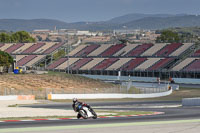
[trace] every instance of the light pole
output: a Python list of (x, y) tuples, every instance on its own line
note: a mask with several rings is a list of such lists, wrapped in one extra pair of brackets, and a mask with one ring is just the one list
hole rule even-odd
[(67, 35), (67, 41), (66, 39), (67, 47), (67, 72), (69, 75), (69, 40), (68, 42), (69, 38), (68, 33)]
[(67, 48), (68, 46), (67, 51), (67, 72), (69, 75), (69, 44), (67, 39)]

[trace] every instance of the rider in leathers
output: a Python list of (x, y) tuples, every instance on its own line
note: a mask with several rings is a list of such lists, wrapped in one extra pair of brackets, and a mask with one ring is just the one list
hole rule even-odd
[[(72, 106), (75, 112), (79, 112), (79, 111), (83, 105), (84, 106), (85, 106), (92, 110), (89, 104), (86, 104), (82, 102), (81, 102), (77, 100), (79, 99), (75, 98), (74, 97)], [(77, 116), (78, 119), (82, 116), (78, 113)]]

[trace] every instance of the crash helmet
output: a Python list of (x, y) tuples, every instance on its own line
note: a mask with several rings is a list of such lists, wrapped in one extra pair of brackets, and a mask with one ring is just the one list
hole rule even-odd
[(73, 102), (75, 103), (79, 100), (77, 98), (73, 98)]

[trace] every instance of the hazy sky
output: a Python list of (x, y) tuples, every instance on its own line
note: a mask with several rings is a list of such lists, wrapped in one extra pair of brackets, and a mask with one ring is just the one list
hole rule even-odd
[(112, 18), (130, 13), (137, 13), (158, 14), (162, 13), (177, 14), (183, 13), (192, 14), (200, 14), (200, 0), (0, 0), (0, 19), (7, 18), (15, 18), (28, 19), (43, 18), (58, 19), (66, 22), (85, 21), (100, 21), (107, 20)]

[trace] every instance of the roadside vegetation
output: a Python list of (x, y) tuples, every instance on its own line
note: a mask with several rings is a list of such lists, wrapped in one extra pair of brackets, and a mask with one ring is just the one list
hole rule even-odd
[(187, 28), (186, 29), (182, 28), (173, 28), (171, 29), (167, 29), (159, 31), (156, 31), (159, 33), (160, 31), (161, 35), (160, 36), (156, 38), (156, 43), (175, 43), (173, 42), (178, 43), (194, 43), (199, 41), (198, 35), (200, 31), (198, 28), (199, 32), (195, 31), (196, 30), (192, 31), (186, 30)]
[(4, 72), (4, 70), (8, 70), (8, 69), (13, 63), (13, 57), (7, 53), (2, 51), (0, 51), (0, 73)]
[(0, 43), (31, 43), (36, 42), (36, 39), (30, 36), (28, 32), (24, 31), (17, 31), (19, 32), (11, 33), (6, 33), (4, 32), (0, 33)]

